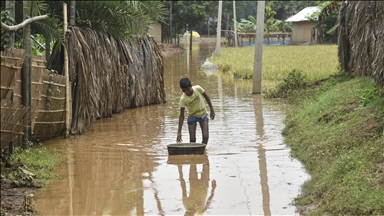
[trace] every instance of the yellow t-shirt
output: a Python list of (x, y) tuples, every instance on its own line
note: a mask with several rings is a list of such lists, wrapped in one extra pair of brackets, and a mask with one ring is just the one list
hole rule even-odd
[(205, 103), (204, 98), (202, 94), (205, 92), (203, 88), (201, 86), (197, 85), (196, 86), (192, 86), (193, 90), (193, 94), (191, 96), (187, 96), (184, 92), (182, 95), (180, 99), (180, 105), (181, 109), (186, 107), (188, 111), (188, 115), (191, 116), (198, 117), (202, 117), (207, 114), (207, 109)]

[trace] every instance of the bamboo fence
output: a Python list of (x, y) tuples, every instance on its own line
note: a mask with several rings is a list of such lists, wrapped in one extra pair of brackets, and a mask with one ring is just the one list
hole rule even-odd
[(0, 133), (1, 149), (7, 148), (9, 143), (19, 138), (24, 134), (23, 132), (25, 128), (26, 128), (33, 117), (34, 117), (32, 111), (31, 113), (29, 108), (6, 99), (1, 99), (1, 128)]
[(24, 128), (29, 126), (27, 125), (31, 119), (31, 113), (29, 109), (21, 104), (15, 103), (11, 101), (16, 82), (16, 77), (21, 73), (21, 69), (25, 58), (25, 50), (11, 48), (1, 51), (1, 114), (0, 143), (1, 149), (7, 148), (9, 143), (18, 139), (23, 135)]
[(21, 49), (15, 49), (11, 48), (13, 49), (7, 49), (3, 51), (1, 51), (1, 84), (0, 89), (1, 87), (1, 99), (5, 99), (10, 100), (12, 95), (12, 93), (15, 87), (16, 77), (21, 74), (21, 68), (22, 68), (25, 57), (25, 51)]
[[(118, 113), (124, 111), (125, 109), (161, 103), (165, 102), (164, 82), (163, 78), (164, 68), (160, 48), (154, 39), (150, 37), (138, 38), (135, 44), (131, 42), (118, 40), (108, 35), (102, 34), (88, 28), (84, 29), (71, 26), (68, 30), (69, 37), (68, 41), (69, 71), (72, 93), (72, 118), (71, 133), (80, 134), (84, 132), (86, 127), (92, 121), (106, 117), (111, 117), (113, 113)], [(62, 51), (59, 51), (60, 45), (53, 52), (51, 58), (56, 60), (49, 61), (47, 68), (54, 68), (62, 74), (63, 69), (63, 65), (52, 64), (63, 61), (57, 59), (63, 58)]]
[[(43, 84), (42, 76), (46, 69), (46, 64), (45, 57), (43, 56), (32, 56), (31, 77), (31, 112), (33, 112), (35, 117), (37, 113), (37, 109), (41, 100), (41, 96), (42, 92)], [(21, 73), (18, 73), (16, 77), (16, 81), (14, 90), (13, 95), (13, 101), (18, 104), (22, 104), (22, 78)], [(33, 118), (31, 122), (31, 130), (33, 131), (34, 127), (35, 119)]]
[(41, 100), (36, 109), (37, 114), (34, 126), (33, 133), (33, 140), (41, 141), (61, 135), (65, 129), (65, 92), (66, 82), (65, 77), (48, 71), (45, 71), (42, 75), (43, 83), (41, 91)]
[(378, 0), (374, 0), (372, 1), (343, 1), (340, 9), (339, 18), (340, 24), (338, 37), (339, 45), (338, 50), (339, 61), (342, 69), (349, 72), (355, 76), (370, 76), (374, 78), (378, 86), (384, 87), (384, 5), (384, 1)]

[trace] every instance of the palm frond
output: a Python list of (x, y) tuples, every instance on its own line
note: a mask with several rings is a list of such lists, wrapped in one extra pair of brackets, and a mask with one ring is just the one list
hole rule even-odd
[(59, 20), (55, 18), (47, 18), (49, 19), (37, 21), (32, 23), (31, 26), (34, 32), (34, 33), (38, 33), (44, 35), (45, 38), (48, 38), (53, 39), (58, 42), (63, 43), (63, 37), (62, 30), (60, 26), (62, 26)]

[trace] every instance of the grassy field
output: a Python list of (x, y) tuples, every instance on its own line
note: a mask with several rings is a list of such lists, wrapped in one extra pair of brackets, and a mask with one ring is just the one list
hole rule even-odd
[[(285, 121), (285, 127), (282, 133), (287, 144), (291, 149), (291, 154), (302, 162), (312, 178), (303, 185), (301, 194), (293, 201), (302, 215), (384, 215), (384, 89), (376, 87), (373, 80), (369, 77), (362, 77), (353, 78), (347, 73), (337, 69), (337, 46), (288, 46), (286, 47), (265, 47), (263, 52), (263, 72), (262, 77), (264, 97), (268, 99), (269, 92), (274, 92), (273, 97), (281, 96), (290, 104)], [(254, 47), (252, 48), (222, 48), (219, 56), (214, 56), (211, 61), (218, 65), (221, 71), (236, 77), (247, 79), (252, 78), (253, 68)], [(303, 82), (305, 76), (308, 82)], [(269, 87), (273, 91), (266, 91)]]
[[(320, 80), (326, 78), (330, 75), (338, 71), (337, 45), (314, 45), (310, 46), (264, 46), (263, 51), (262, 80), (262, 91), (274, 87), (279, 83), (283, 81), (292, 70), (300, 71), (308, 78), (309, 82)], [(219, 66), (219, 70), (224, 73), (231, 73), (235, 78), (248, 79), (252, 79), (253, 78), (255, 47), (232, 48), (222, 48), (219, 56), (214, 55), (211, 60), (213, 63)]]

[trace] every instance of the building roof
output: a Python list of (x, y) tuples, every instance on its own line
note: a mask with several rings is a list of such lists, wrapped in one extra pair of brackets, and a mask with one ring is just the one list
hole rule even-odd
[(307, 7), (302, 10), (298, 13), (287, 19), (286, 22), (293, 22), (308, 21), (309, 19), (310, 18), (307, 18), (315, 12), (320, 12), (320, 8), (316, 6), (310, 6), (312, 7)]

